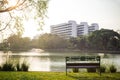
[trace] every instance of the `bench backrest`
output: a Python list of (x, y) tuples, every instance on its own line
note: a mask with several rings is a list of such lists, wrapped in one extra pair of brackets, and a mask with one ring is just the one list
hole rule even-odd
[[(72, 68), (78, 68), (76, 69), (81, 68), (99, 68), (100, 69), (100, 56), (74, 56), (70, 57), (66, 57), (66, 76), (67, 74), (67, 69)], [(100, 75), (101, 75), (101, 71), (100, 70)]]
[(66, 63), (69, 62), (77, 62), (75, 61), (82, 62), (94, 62), (92, 63), (96, 62), (99, 63), (100, 61), (100, 56), (73, 56), (71, 57), (66, 57)]

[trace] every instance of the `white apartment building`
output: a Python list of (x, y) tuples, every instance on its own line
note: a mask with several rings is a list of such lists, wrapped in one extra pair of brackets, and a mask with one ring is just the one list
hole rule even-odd
[(87, 22), (81, 22), (80, 25), (77, 25), (77, 36), (86, 35), (88, 34), (88, 28), (89, 26)]
[(99, 30), (99, 25), (96, 23), (92, 23), (91, 26), (88, 27), (88, 33), (90, 33), (96, 30)]
[(97, 23), (94, 23), (89, 26), (87, 22), (82, 22), (79, 24), (76, 23), (76, 21), (71, 20), (69, 21), (67, 22), (69, 23), (64, 23), (56, 25), (52, 25), (51, 28), (51, 33), (54, 34), (59, 35), (59, 36), (67, 38), (80, 36), (83, 35), (87, 35), (92, 32), (99, 29), (99, 27)]

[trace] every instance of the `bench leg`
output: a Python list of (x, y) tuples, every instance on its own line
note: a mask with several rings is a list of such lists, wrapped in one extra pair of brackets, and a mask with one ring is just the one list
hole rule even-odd
[(67, 67), (66, 69), (66, 77), (67, 75)]
[(99, 66), (99, 73), (101, 77), (101, 70)]
[(101, 69), (100, 71), (100, 77), (101, 75)]

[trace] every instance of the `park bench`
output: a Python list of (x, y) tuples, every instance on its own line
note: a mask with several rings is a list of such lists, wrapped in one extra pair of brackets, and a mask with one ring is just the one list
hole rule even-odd
[(88, 68), (86, 69), (91, 68), (96, 68), (94, 69), (98, 68), (99, 70), (100, 75), (101, 75), (100, 66), (100, 56), (74, 56), (70, 57), (66, 57), (66, 76), (67, 74), (67, 69), (68, 69), (72, 68), (71, 69), (75, 68), (79, 69), (80, 68)]

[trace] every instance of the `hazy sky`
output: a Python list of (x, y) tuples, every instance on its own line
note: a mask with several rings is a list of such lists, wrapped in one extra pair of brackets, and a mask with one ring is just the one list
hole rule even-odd
[(46, 28), (48, 32), (51, 24), (52, 25), (68, 22), (68, 20), (75, 20), (79, 25), (81, 21), (82, 22), (88, 22), (89, 26), (92, 23), (98, 23), (100, 27), (101, 28), (112, 29), (116, 30), (120, 29), (120, 0), (50, 0), (49, 2), (47, 16), (48, 14), (48, 19), (47, 17), (45, 24), (46, 22), (46, 25), (45, 30)]

